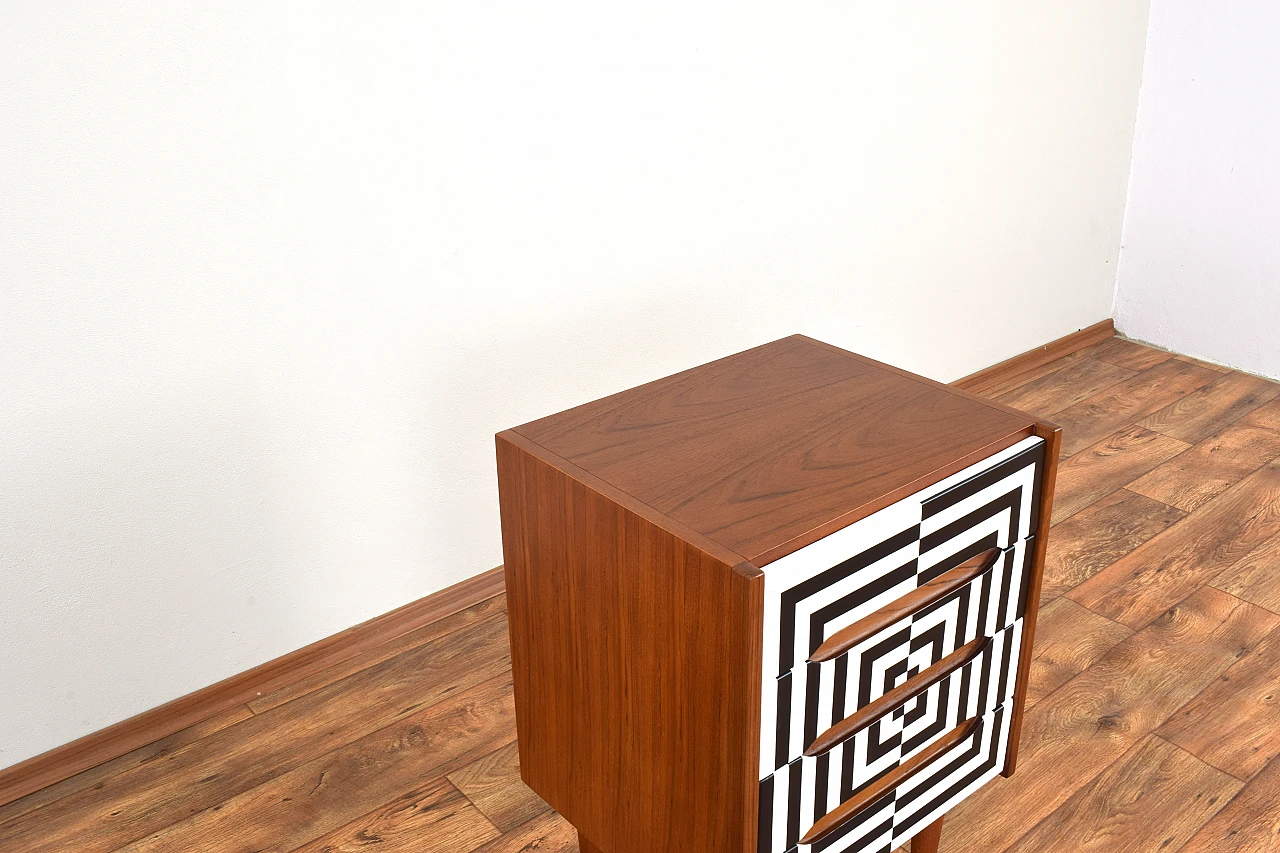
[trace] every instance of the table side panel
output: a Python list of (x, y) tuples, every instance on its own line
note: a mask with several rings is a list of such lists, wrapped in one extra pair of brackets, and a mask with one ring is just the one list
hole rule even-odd
[(758, 808), (758, 763), (763, 576), (750, 565), (730, 566), (604, 495), (502, 434), (497, 439), (500, 502), (522, 778), (592, 841), (611, 853), (663, 853), (670, 850), (712, 850), (741, 853), (754, 850)]
[(1061, 428), (1053, 423), (1041, 422), (1036, 425), (1036, 435), (1045, 441), (1045, 459), (1038, 486), (1038, 515), (1036, 520), (1035, 547), (1025, 593), (1025, 634), (1017, 676), (1017, 686), (1011, 710), (1010, 739), (1002, 775), (1008, 778), (1015, 772), (1030, 671), (1047, 547), (1050, 531), (1059, 455), (1061, 443)]

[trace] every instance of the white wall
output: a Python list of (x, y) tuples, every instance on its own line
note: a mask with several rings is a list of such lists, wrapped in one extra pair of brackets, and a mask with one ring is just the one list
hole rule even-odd
[(1109, 316), (1146, 20), (1146, 2), (779, 3), (257, 3), (8, 3), (0, 41), (0, 683), (0, 766), (8, 765), (430, 593), (501, 562), (491, 436), (495, 431), (797, 330), (947, 381)]
[(1276, 34), (1280, 29), (1280, 5), (1264, 0), (1239, 0), (1226, 4), (1171, 0), (1155, 0), (1152, 9), (1115, 306), (1116, 326), (1128, 336), (1274, 378), (1280, 377), (1280, 158), (1277, 154), (1280, 137), (1280, 53), (1276, 49)]

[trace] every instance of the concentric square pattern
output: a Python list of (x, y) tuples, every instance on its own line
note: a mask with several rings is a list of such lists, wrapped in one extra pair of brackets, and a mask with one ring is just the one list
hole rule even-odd
[[(1035, 521), (1044, 446), (1034, 437), (766, 567), (766, 616), (762, 727), (760, 853), (789, 852), (818, 819), (968, 719), (982, 718), (975, 733), (873, 803), (812, 850), (890, 851), (1003, 768), (1010, 709), (1021, 645), (1025, 582), (1034, 550), (1029, 536)], [(807, 659), (826, 638), (989, 548), (1003, 549), (992, 568), (950, 595), (884, 629), (833, 660), (815, 664)], [(822, 756), (801, 757), (818, 734), (979, 637), (987, 639), (979, 656)]]

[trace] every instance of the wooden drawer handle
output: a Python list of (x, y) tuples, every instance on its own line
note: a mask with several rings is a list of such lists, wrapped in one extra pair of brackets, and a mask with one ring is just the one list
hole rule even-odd
[(831, 660), (855, 647), (860, 643), (902, 619), (946, 597), (991, 569), (1003, 553), (999, 548), (991, 548), (913, 590), (889, 605), (838, 631), (820, 645), (808, 662), (822, 662)]
[(800, 844), (814, 844), (826, 838), (859, 812), (908, 779), (922, 767), (980, 731), (983, 721), (981, 717), (974, 717), (967, 720), (841, 804), (817, 821), (801, 840)]
[(971, 641), (829, 728), (815, 739), (804, 751), (805, 756), (814, 757), (849, 739), (891, 711), (923, 693), (931, 687), (982, 654), (990, 644), (992, 638), (984, 636)]

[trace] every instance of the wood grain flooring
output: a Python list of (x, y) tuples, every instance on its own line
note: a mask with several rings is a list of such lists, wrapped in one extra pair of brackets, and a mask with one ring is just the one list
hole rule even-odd
[[(1080, 851), (1187, 853), (1280, 851), (1280, 385), (1115, 337), (1000, 382), (995, 398), (1064, 425), (1064, 448), (1018, 772), (990, 784), (948, 816), (943, 828), (941, 851)], [(0, 849), (8, 853), (153, 853), (157, 851), (323, 853), (578, 853), (574, 830), (520, 781), (513, 715), (504, 598), (500, 595), (33, 794), (0, 807)]]

